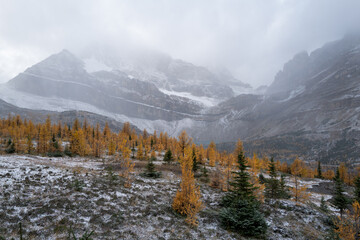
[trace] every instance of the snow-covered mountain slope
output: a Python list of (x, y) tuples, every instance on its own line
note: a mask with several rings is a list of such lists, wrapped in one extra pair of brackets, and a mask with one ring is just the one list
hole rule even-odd
[[(160, 89), (164, 89), (168, 91), (181, 93), (185, 92), (197, 97), (208, 97), (223, 100), (233, 96), (237, 93), (247, 92), (252, 90), (251, 86), (243, 83), (233, 77), (229, 71), (222, 71), (215, 73), (204, 67), (198, 66), (178, 59), (174, 59), (165, 54), (153, 51), (143, 50), (140, 52), (131, 52), (131, 54), (112, 48), (101, 46), (95, 46), (85, 50), (80, 54), (86, 65), (86, 69), (109, 68), (123, 72), (134, 78), (144, 81), (152, 83)], [(96, 67), (93, 66), (96, 61)]]
[(198, 115), (203, 108), (203, 104), (190, 99), (177, 96), (172, 96), (162, 93), (154, 84), (129, 77), (127, 74), (117, 71), (102, 71), (87, 73), (84, 62), (76, 57), (68, 51), (64, 50), (31, 67), (8, 82), (7, 86), (18, 92), (23, 92), (50, 99), (60, 99), (60, 103), (65, 99), (80, 102), (91, 105), (102, 110), (117, 114), (123, 114), (130, 117), (154, 120), (159, 119), (169, 121), (188, 117)]
[[(343, 156), (352, 161), (359, 161), (360, 147), (360, 37), (356, 35), (349, 35), (340, 40), (326, 45), (310, 54), (302, 52), (289, 61), (279, 73), (271, 86), (258, 89), (256, 94), (243, 94), (225, 99), (221, 98), (223, 88), (215, 84), (219, 77), (204, 68), (199, 67), (161, 55), (146, 57), (142, 60), (143, 66), (136, 58), (128, 65), (106, 54), (85, 56), (82, 60), (67, 51), (56, 54), (26, 70), (0, 89), (1, 98), (8, 102), (24, 108), (61, 111), (68, 110), (80, 110), (92, 112), (106, 116), (116, 121), (128, 121), (141, 129), (164, 131), (175, 137), (184, 128), (197, 142), (206, 143), (212, 140), (219, 142), (231, 142), (241, 138), (250, 151), (259, 151), (270, 154), (278, 154), (279, 158), (294, 154), (306, 156), (314, 160), (342, 160)], [(195, 93), (198, 86), (203, 91), (214, 91), (219, 94)], [(196, 75), (196, 81), (191, 81)]]
[[(0, 118), (5, 118), (11, 115), (19, 115), (20, 117), (30, 119), (34, 122), (44, 122), (48, 115), (54, 123), (60, 121), (64, 124), (72, 125), (76, 117), (81, 123), (86, 119), (88, 123), (94, 126), (98, 123), (103, 128), (107, 122), (111, 128), (115, 131), (121, 130), (125, 121), (126, 120), (120, 119), (115, 119), (111, 117), (108, 117), (102, 114), (97, 114), (91, 111), (81, 111), (69, 109), (61, 109), (64, 111), (54, 111), (47, 107), (52, 106), (46, 103), (45, 108), (41, 107), (31, 106), (17, 102), (25, 107), (19, 107), (0, 99)], [(26, 97), (21, 101), (26, 103), (26, 99), (30, 99), (29, 96), (25, 96), (21, 96), (21, 98)], [(4, 90), (3, 85), (0, 88), (1, 89), (0, 93), (3, 97)], [(134, 125), (131, 126), (138, 132), (141, 130)]]

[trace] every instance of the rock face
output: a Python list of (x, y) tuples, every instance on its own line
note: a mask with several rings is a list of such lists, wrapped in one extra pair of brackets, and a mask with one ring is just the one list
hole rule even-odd
[[(179, 60), (175, 60), (166, 55), (150, 53), (133, 59), (128, 63), (124, 63), (124, 58), (99, 51), (93, 51), (79, 58), (65, 50), (48, 58), (26, 70), (7, 83), (8, 90), (0, 90), (4, 100), (22, 107), (60, 111), (67, 110), (84, 110), (97, 113), (123, 122), (129, 121), (141, 129), (164, 131), (175, 137), (183, 128), (199, 143), (207, 143), (212, 140), (219, 142), (233, 142), (239, 138), (245, 141), (245, 145), (250, 152), (276, 153), (278, 158), (294, 155), (304, 156), (311, 160), (331, 161), (360, 160), (360, 35), (347, 35), (343, 39), (329, 43), (311, 53), (301, 52), (288, 62), (276, 76), (273, 83), (267, 88), (256, 90), (257, 94), (241, 94), (233, 97), (233, 91), (236, 81), (228, 72), (215, 74), (204, 68)], [(237, 83), (237, 87), (248, 88), (245, 84)], [(16, 99), (10, 96), (22, 93)], [(229, 149), (225, 143), (224, 148)]]
[[(310, 54), (302, 53), (295, 56), (292, 60), (285, 64), (284, 69), (277, 74), (273, 83), (262, 98), (247, 104), (242, 108), (227, 114), (227, 121), (233, 124), (233, 129), (246, 128), (248, 133), (244, 135), (250, 149), (254, 150), (265, 147), (272, 149), (280, 149), (301, 155), (307, 154), (308, 159), (328, 161), (333, 160), (341, 161), (350, 160), (354, 161), (359, 160), (360, 131), (360, 35), (352, 35), (326, 45)], [(245, 102), (240, 98), (234, 98), (222, 104), (226, 106), (244, 106), (239, 102)]]

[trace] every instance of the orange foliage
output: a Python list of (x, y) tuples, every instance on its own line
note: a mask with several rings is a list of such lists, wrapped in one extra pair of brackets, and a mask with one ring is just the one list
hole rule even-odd
[(196, 186), (194, 176), (192, 170), (192, 151), (190, 147), (186, 147), (184, 152), (184, 156), (181, 156), (182, 179), (181, 178), (180, 188), (177, 192), (172, 205), (173, 209), (179, 213), (187, 216), (186, 222), (192, 225), (197, 226), (197, 219), (196, 215), (202, 208), (202, 203), (200, 199), (201, 195), (200, 194), (200, 187)]

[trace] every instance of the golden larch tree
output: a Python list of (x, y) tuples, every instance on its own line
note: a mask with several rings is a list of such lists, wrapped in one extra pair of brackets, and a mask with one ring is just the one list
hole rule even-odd
[(192, 140), (187, 134), (185, 130), (183, 130), (179, 136), (178, 138), (179, 140), (178, 139), (178, 144), (180, 151), (182, 155), (183, 157), (185, 153), (185, 148), (191, 145), (192, 141)]
[(200, 191), (200, 187), (196, 185), (193, 172), (192, 171), (193, 164), (192, 157), (192, 151), (190, 147), (185, 148), (184, 156), (181, 156), (181, 161), (182, 176), (180, 185), (180, 189), (177, 192), (173, 202), (172, 206), (174, 210), (182, 215), (187, 215), (186, 222), (195, 226), (198, 224), (196, 215), (202, 208), (202, 203), (200, 199), (201, 197)]

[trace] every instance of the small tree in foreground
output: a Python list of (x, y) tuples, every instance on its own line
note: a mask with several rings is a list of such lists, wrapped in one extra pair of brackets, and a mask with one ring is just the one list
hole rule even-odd
[(233, 172), (234, 178), (230, 185), (231, 187), (229, 193), (223, 198), (222, 203), (223, 207), (220, 213), (220, 220), (223, 227), (227, 229), (241, 234), (245, 236), (260, 236), (266, 233), (267, 226), (264, 217), (259, 211), (259, 201), (255, 197), (254, 192), (256, 188), (250, 183), (250, 174), (246, 171), (248, 167), (242, 148), (238, 156), (238, 171)]
[(335, 231), (341, 239), (346, 240), (352, 240), (359, 239), (360, 223), (360, 205), (356, 200), (352, 205), (352, 211), (351, 213), (348, 209), (345, 213), (346, 213), (345, 217), (337, 217), (334, 222), (336, 227)]
[(155, 166), (155, 164), (153, 162), (153, 158), (151, 157), (148, 161), (148, 163), (146, 167), (146, 171), (144, 173), (140, 174), (145, 177), (154, 178), (159, 178), (161, 176), (161, 172), (156, 171)]
[(182, 171), (182, 177), (180, 185), (180, 189), (178, 190), (174, 199), (172, 206), (174, 210), (182, 215), (187, 215), (186, 222), (192, 225), (197, 226), (198, 224), (196, 215), (202, 208), (202, 203), (200, 199), (201, 197), (200, 191), (200, 187), (196, 186), (193, 171), (192, 173), (193, 163), (191, 148), (186, 147), (184, 151), (184, 156), (180, 156), (180, 159)]

